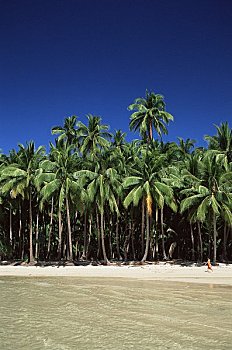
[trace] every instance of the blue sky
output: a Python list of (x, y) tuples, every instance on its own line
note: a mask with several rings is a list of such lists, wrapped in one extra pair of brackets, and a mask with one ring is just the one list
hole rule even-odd
[(75, 115), (85, 123), (85, 115), (89, 113), (102, 116), (103, 124), (110, 124), (110, 130), (121, 129), (128, 133), (128, 141), (139, 136), (129, 132), (129, 112), (126, 107), (136, 98), (144, 96), (146, 88), (164, 95), (168, 111), (174, 115), (175, 121), (168, 127), (169, 133), (165, 140), (176, 141), (178, 137), (197, 139), (199, 145), (204, 144), (203, 139), (205, 134), (215, 135), (215, 125), (227, 120), (231, 127), (232, 103), (232, 0), (62, 0), (0, 0), (0, 126), (1, 130), (0, 147), (5, 154), (12, 148), (16, 148), (18, 143), (34, 140), (37, 146), (46, 145), (52, 140), (51, 128), (56, 125), (62, 125), (65, 117)]

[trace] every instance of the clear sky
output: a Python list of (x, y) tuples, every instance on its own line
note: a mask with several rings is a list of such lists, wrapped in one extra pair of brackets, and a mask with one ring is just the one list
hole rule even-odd
[(0, 0), (0, 148), (5, 154), (12, 148), (16, 148), (18, 143), (34, 140), (37, 146), (46, 145), (52, 140), (51, 128), (56, 125), (62, 125), (65, 117), (75, 115), (85, 123), (87, 113), (101, 116), (104, 124), (109, 124), (111, 130), (120, 129), (128, 133), (128, 140), (138, 136), (129, 132), (129, 112), (126, 107), (136, 98), (144, 96), (146, 88), (164, 95), (168, 111), (174, 115), (175, 119), (169, 127), (169, 134), (166, 140), (177, 141), (177, 136), (195, 138), (201, 145), (205, 134), (215, 135), (215, 125), (227, 120), (231, 127), (232, 115), (232, 0)]

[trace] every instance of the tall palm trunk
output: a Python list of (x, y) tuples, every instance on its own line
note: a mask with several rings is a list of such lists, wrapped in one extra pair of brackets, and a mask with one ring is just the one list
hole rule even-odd
[(109, 264), (109, 262), (107, 258), (105, 246), (104, 231), (104, 215), (102, 210), (100, 214), (100, 219), (101, 233), (101, 237), (102, 249), (104, 261), (105, 264)]
[(134, 221), (132, 221), (131, 226), (131, 244), (132, 248), (133, 260), (136, 260), (135, 247), (134, 243), (135, 239), (134, 230), (135, 232), (134, 227)]
[(101, 234), (99, 222), (99, 218), (97, 208), (96, 209), (96, 216), (97, 232), (97, 239), (98, 245), (97, 254), (97, 258), (100, 259), (101, 257)]
[(158, 217), (159, 211), (158, 213), (158, 208), (156, 208), (155, 223), (155, 254), (154, 254), (157, 260), (159, 259), (159, 241), (158, 226)]
[(164, 231), (163, 224), (164, 226), (163, 219), (163, 208), (162, 206), (160, 211), (161, 215), (160, 217), (161, 223), (161, 229), (162, 241), (162, 245), (163, 259), (166, 260), (167, 260), (166, 252), (165, 250), (164, 235)]
[(143, 196), (142, 203), (142, 211), (141, 226), (141, 240), (142, 250), (141, 254), (143, 257), (144, 251), (144, 235), (145, 221), (144, 223), (145, 219), (144, 221), (145, 213), (145, 199)]
[[(116, 246), (117, 256), (119, 260), (123, 260), (122, 259), (120, 252), (120, 248), (119, 235), (119, 221), (118, 216), (117, 214), (116, 221)], [(119, 207), (119, 198), (117, 198), (117, 204)]]
[(39, 254), (39, 210), (36, 215), (36, 227), (35, 238), (36, 242), (35, 249), (35, 258), (37, 261)]
[(33, 247), (33, 227), (32, 210), (32, 199), (31, 190), (30, 188), (29, 199), (29, 262), (32, 263), (34, 262)]
[(147, 258), (149, 250), (150, 240), (150, 218), (148, 212), (148, 210), (146, 210), (146, 246), (144, 255), (141, 261), (144, 262)]
[(92, 214), (90, 214), (89, 220), (89, 224), (88, 228), (89, 226), (89, 231), (87, 244), (86, 253), (86, 257), (88, 260), (89, 252), (89, 246), (91, 241), (92, 233)]
[(217, 237), (216, 222), (216, 216), (214, 212), (213, 215), (213, 261), (215, 265), (216, 261), (217, 247)]
[(226, 223), (224, 223), (223, 241), (223, 260), (226, 261), (228, 260), (227, 253), (227, 242), (229, 231), (229, 226), (226, 225)]
[(22, 214), (22, 212), (23, 202), (21, 203), (20, 212), (20, 218), (21, 228), (20, 232), (21, 236), (21, 260), (25, 259), (24, 258), (25, 248), (25, 225), (23, 225)]
[(61, 257), (61, 253), (62, 237), (62, 219), (61, 210), (59, 207), (58, 212), (58, 245), (57, 252), (58, 258), (60, 261)]
[(9, 241), (11, 249), (11, 255), (13, 252), (13, 237), (12, 222), (12, 209), (10, 204), (9, 215)]
[(87, 250), (87, 214), (85, 211), (84, 218), (84, 239), (83, 250), (81, 258), (82, 260), (86, 260)]
[(22, 247), (24, 242), (22, 242), (22, 223), (21, 208), (20, 199), (19, 201), (19, 227), (18, 231), (19, 245), (19, 257), (22, 258)]
[(200, 247), (200, 260), (202, 263), (203, 257), (203, 248), (202, 239), (201, 226), (199, 221), (197, 222), (198, 228), (199, 239)]
[(195, 255), (194, 244), (194, 240), (193, 227), (191, 223), (190, 224), (190, 232), (191, 238), (192, 250), (191, 248), (192, 255), (191, 257), (192, 261), (195, 261)]
[(54, 198), (52, 197), (51, 203), (51, 207), (50, 220), (49, 229), (48, 242), (47, 253), (46, 257), (47, 259), (50, 258), (51, 242), (52, 226), (53, 222), (53, 218), (54, 204)]
[(70, 214), (69, 204), (68, 196), (68, 194), (66, 197), (66, 207), (67, 219), (68, 235), (69, 256), (69, 260), (72, 261), (73, 259), (72, 241), (71, 229)]
[[(129, 248), (130, 244), (131, 232), (130, 220), (128, 226), (128, 234), (126, 234), (123, 248), (124, 252), (124, 260), (127, 261), (128, 257)], [(129, 221), (129, 218), (128, 219)]]
[(117, 216), (116, 227), (116, 246), (117, 256), (120, 261), (122, 259), (120, 254), (120, 250), (119, 235), (119, 223), (118, 218)]
[(111, 235), (112, 229), (112, 218), (110, 215), (109, 224), (109, 228), (108, 239), (109, 249), (110, 255), (110, 259), (112, 259), (113, 255), (112, 240), (112, 233)]

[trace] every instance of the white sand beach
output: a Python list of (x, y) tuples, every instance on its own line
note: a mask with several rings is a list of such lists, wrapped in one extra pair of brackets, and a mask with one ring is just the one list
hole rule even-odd
[(160, 263), (161, 264), (128, 265), (114, 266), (116, 265), (104, 266), (102, 265), (94, 266), (90, 264), (86, 266), (47, 266), (43, 267), (35, 266), (23, 266), (1, 265), (0, 268), (0, 276), (40, 277), (64, 276), (73, 277), (89, 277), (124, 278), (130, 278), (144, 280), (153, 280), (172, 281), (197, 283), (216, 284), (232, 286), (232, 265), (220, 264), (217, 266), (213, 267), (213, 272), (208, 272), (206, 266), (195, 266), (194, 264), (190, 266), (180, 265), (175, 265)]

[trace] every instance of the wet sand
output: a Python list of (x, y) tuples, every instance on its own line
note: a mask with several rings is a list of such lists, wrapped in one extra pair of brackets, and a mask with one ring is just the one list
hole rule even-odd
[(232, 265), (220, 264), (217, 266), (213, 267), (213, 272), (208, 272), (206, 266), (197, 266), (193, 265), (189, 266), (174, 265), (162, 263), (163, 264), (131, 265), (125, 265), (117, 266), (113, 265), (107, 266), (94, 266), (90, 264), (86, 266), (47, 266), (43, 267), (35, 266), (22, 266), (0, 265), (0, 276), (41, 277), (63, 276), (72, 277), (87, 277), (116, 278), (129, 278), (143, 280), (155, 280), (175, 282), (179, 282), (202, 283), (232, 286)]

